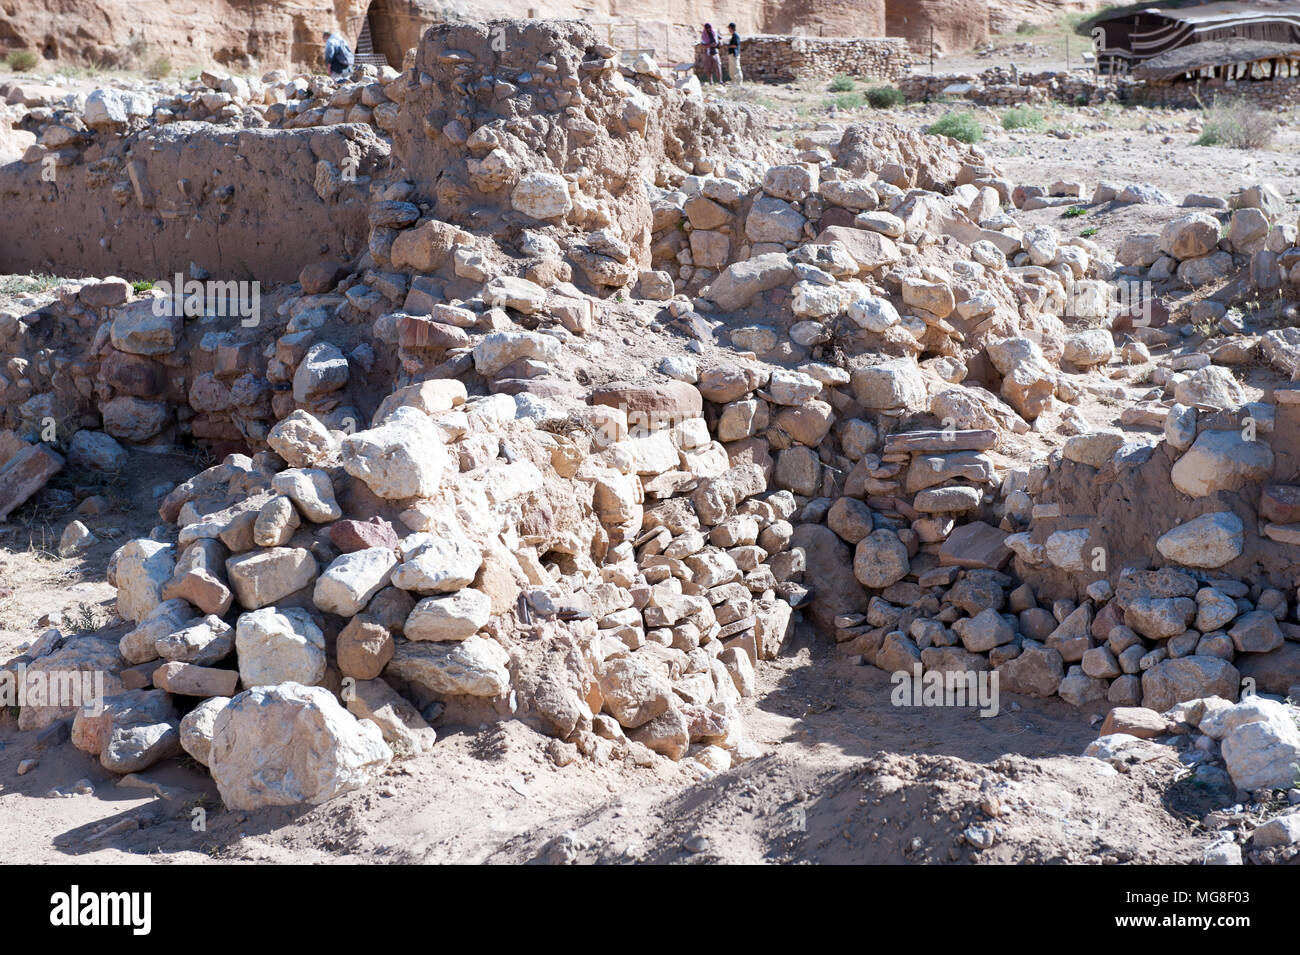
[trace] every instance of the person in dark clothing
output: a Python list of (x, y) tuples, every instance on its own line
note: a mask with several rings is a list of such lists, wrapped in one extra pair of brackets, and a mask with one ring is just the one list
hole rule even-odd
[(708, 81), (722, 83), (720, 51), (720, 40), (715, 30), (710, 23), (705, 23), (701, 36), (700, 44), (704, 47), (705, 69)]
[(331, 76), (337, 79), (346, 75), (353, 69), (354, 57), (352, 51), (342, 36), (326, 31), (323, 35), (325, 42), (325, 60)]
[(740, 61), (740, 49), (741, 41), (736, 29), (736, 25), (732, 23), (727, 25), (730, 35), (727, 44), (727, 72), (732, 82), (743, 83), (744, 79)]

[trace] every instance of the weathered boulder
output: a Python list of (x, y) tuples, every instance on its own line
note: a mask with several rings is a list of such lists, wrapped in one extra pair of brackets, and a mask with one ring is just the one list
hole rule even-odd
[(209, 764), (212, 739), (215, 729), (216, 718), (230, 701), (230, 697), (219, 696), (206, 698), (180, 720), (179, 730), (181, 747), (192, 757), (204, 766)]
[(1272, 474), (1274, 455), (1268, 444), (1259, 440), (1246, 441), (1240, 432), (1207, 430), (1200, 434), (1171, 470), (1171, 481), (1177, 489), (1193, 497), (1202, 497), (1221, 491), (1236, 491), (1250, 483), (1267, 480)]
[(1168, 560), (1188, 567), (1208, 568), (1221, 567), (1240, 556), (1244, 546), (1244, 528), (1241, 519), (1231, 511), (1221, 511), (1202, 515), (1175, 527), (1161, 536), (1156, 543), (1157, 550)]
[(632, 655), (622, 655), (606, 661), (598, 670), (596, 675), (604, 701), (604, 708), (623, 726), (630, 729), (644, 725), (667, 711), (673, 703), (674, 696), (671, 684), (660, 670)]
[(1240, 674), (1232, 664), (1220, 658), (1195, 655), (1161, 661), (1142, 674), (1143, 706), (1161, 713), (1181, 702), (1217, 695), (1228, 701), (1236, 701), (1240, 684)]
[(405, 635), (409, 640), (456, 641), (467, 639), (479, 631), (488, 621), (491, 615), (491, 600), (483, 591), (467, 588), (446, 596), (428, 597), (418, 602), (407, 619), (404, 630)]
[(304, 548), (274, 547), (236, 555), (226, 560), (226, 570), (230, 585), (242, 607), (252, 610), (272, 604), (307, 586), (316, 577), (318, 566), (310, 551)]
[(346, 553), (335, 559), (316, 580), (312, 601), (320, 610), (346, 617), (353, 617), (389, 582), (393, 569), (397, 564), (397, 555), (391, 548), (375, 547)]
[(391, 499), (432, 496), (439, 488), (444, 472), (449, 468), (449, 457), (439, 432), (427, 415), (412, 408), (399, 407), (378, 427), (348, 435), (342, 442), (343, 466), (349, 474), (363, 481), (379, 497)]
[(369, 721), (358, 721), (339, 704), (333, 694), (321, 687), (286, 683), (249, 689), (234, 697), (216, 716), (209, 753), (209, 767), (226, 807), (241, 810), (302, 804), (319, 804), (342, 793), (364, 787), (383, 773), (393, 756), (378, 727)]
[(1241, 711), (1239, 720), (1228, 719), (1228, 725), (1235, 723), (1222, 738), (1221, 751), (1228, 773), (1238, 788), (1249, 791), (1261, 789), (1280, 789), (1293, 787), (1300, 772), (1300, 732), (1295, 721), (1295, 711), (1278, 702), (1260, 699), (1252, 699), (1232, 708), (1219, 719), (1228, 718), (1232, 711)]
[(501, 697), (508, 691), (510, 682), (509, 653), (496, 641), (486, 636), (474, 635), (462, 641), (442, 642), (400, 640), (386, 671), (393, 676), (416, 683), (437, 694), (488, 697)]
[(298, 608), (282, 608), (267, 607), (240, 615), (235, 628), (235, 642), (241, 682), (245, 688), (291, 682), (309, 686), (319, 684), (326, 676), (325, 637), (306, 610)]

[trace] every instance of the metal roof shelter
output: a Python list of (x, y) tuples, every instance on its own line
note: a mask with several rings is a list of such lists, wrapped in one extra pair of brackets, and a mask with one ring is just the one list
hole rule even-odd
[[(1192, 6), (1127, 7), (1093, 18), (1084, 25), (1092, 37), (1099, 73), (1127, 73), (1139, 64), (1177, 49), (1193, 45), (1202, 47), (1201, 54), (1213, 53), (1217, 48), (1203, 44), (1239, 40), (1275, 44), (1279, 48), (1300, 48), (1300, 2), (1217, 2)], [(1203, 66), (1227, 66), (1228, 61)], [(1228, 46), (1217, 51), (1227, 53)]]

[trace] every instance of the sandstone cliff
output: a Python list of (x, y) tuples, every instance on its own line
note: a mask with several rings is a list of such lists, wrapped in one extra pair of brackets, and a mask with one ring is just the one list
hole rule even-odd
[(932, 35), (938, 52), (955, 52), (987, 40), (990, 33), (1012, 31), (1020, 22), (1049, 22), (1065, 11), (1096, 9), (1099, 0), (859, 0), (821, 0), (811, 4), (796, 0), (626, 0), (485, 0), (471, 4), (462, 0), (201, 0), (34, 0), (0, 8), (0, 52), (21, 48), (37, 52), (46, 63), (88, 62), (112, 67), (144, 69), (163, 57), (175, 68), (216, 64), (251, 70), (321, 63), (323, 30), (340, 30), (355, 47), (366, 27), (372, 48), (400, 70), (403, 54), (417, 45), (423, 31), (430, 23), (473, 19), (482, 21), (519, 16), (577, 18), (588, 24), (602, 40), (623, 49), (648, 48), (660, 59), (687, 61), (700, 24), (711, 22), (720, 28), (734, 21), (742, 34), (787, 33), (833, 36), (903, 36), (919, 51), (928, 52)]

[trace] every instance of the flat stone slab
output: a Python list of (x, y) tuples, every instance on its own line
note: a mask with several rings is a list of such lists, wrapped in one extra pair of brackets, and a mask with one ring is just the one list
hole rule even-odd
[(885, 454), (904, 452), (934, 452), (968, 450), (982, 451), (993, 447), (997, 439), (997, 433), (988, 429), (942, 431), (940, 430), (915, 431), (890, 435), (886, 439), (883, 450)]
[(974, 522), (957, 527), (945, 541), (940, 551), (940, 565), (977, 568), (1000, 569), (1010, 558), (1013, 552), (1004, 543), (1009, 533), (984, 522)]

